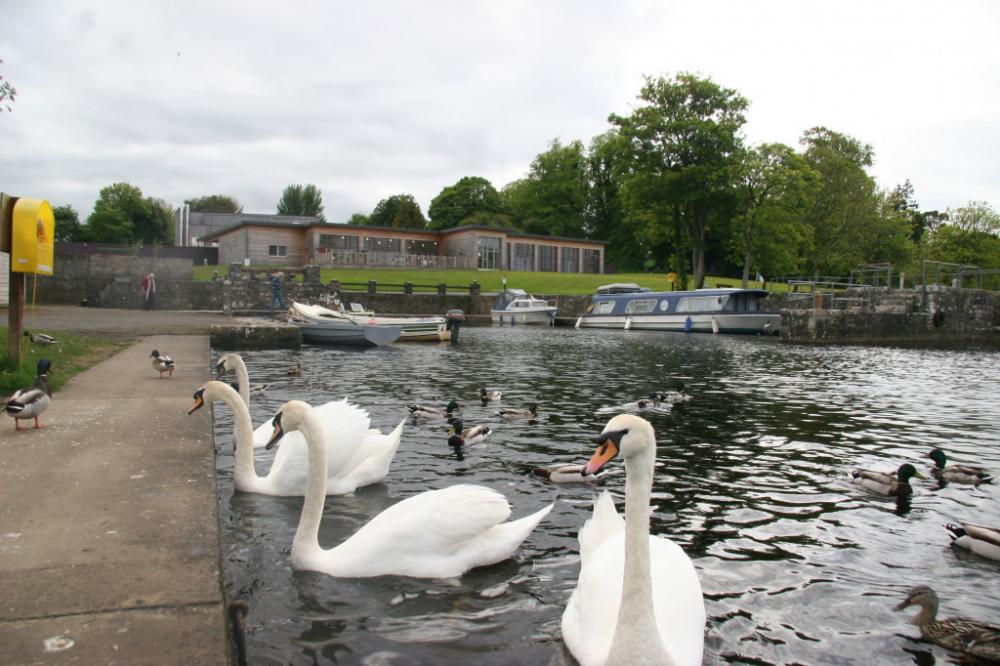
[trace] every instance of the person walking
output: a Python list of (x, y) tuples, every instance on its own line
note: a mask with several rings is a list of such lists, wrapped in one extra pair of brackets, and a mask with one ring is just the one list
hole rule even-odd
[(151, 271), (142, 279), (142, 290), (144, 297), (144, 304), (143, 309), (147, 310), (151, 310), (155, 308), (155, 297), (156, 293), (155, 274)]
[(271, 300), (270, 309), (284, 310), (286, 307), (283, 295), (283, 287), (281, 279), (282, 273), (280, 272), (271, 275)]

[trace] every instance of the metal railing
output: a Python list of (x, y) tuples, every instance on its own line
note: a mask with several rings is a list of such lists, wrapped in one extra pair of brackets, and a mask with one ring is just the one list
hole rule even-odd
[(326, 250), (327, 262), (332, 267), (344, 267), (351, 266), (428, 269), (473, 269), (477, 267), (475, 257), (457, 256), (448, 256), (413, 254), (402, 254), (395, 252), (352, 250)]

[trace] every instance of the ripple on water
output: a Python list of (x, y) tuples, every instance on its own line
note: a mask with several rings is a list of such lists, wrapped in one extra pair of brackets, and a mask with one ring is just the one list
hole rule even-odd
[[(1000, 511), (996, 491), (914, 480), (915, 498), (904, 506), (852, 486), (846, 473), (853, 467), (893, 470), (906, 460), (927, 471), (927, 452), (938, 445), (958, 460), (977, 460), (1000, 472), (1000, 408), (992, 398), (1000, 388), (1000, 356), (978, 353), (796, 347), (753, 338), (600, 331), (468, 328), (458, 347), (406, 344), (363, 352), (307, 346), (300, 351), (246, 352), (252, 383), (271, 383), (267, 392), (253, 400), (253, 421), (258, 425), (292, 397), (316, 403), (347, 396), (370, 412), (373, 424), (387, 432), (407, 416), (406, 403), (444, 404), (454, 398), (464, 405), (465, 424), (486, 423), (496, 430), (485, 442), (458, 453), (446, 445), (446, 423), (408, 421), (388, 482), (327, 500), (320, 539), (328, 548), (351, 534), (375, 514), (411, 494), (460, 482), (482, 483), (505, 493), (517, 518), (554, 501), (557, 506), (511, 560), (442, 582), (389, 577), (350, 580), (291, 570), (288, 556), (302, 500), (232, 493), (232, 420), (225, 406), (214, 406), (226, 595), (249, 602), (247, 642), (253, 664), (530, 664), (573, 663), (560, 642), (559, 621), (579, 569), (577, 533), (599, 491), (609, 489), (621, 511), (624, 476), (618, 462), (598, 485), (556, 485), (526, 473), (534, 465), (583, 463), (591, 454), (594, 438), (617, 407), (647, 396), (672, 376), (686, 381), (692, 400), (641, 414), (656, 427), (659, 443), (651, 527), (685, 547), (700, 574), (708, 613), (705, 663), (906, 664), (948, 663), (949, 657), (936, 646), (915, 642), (909, 614), (890, 610), (913, 584), (931, 584), (942, 596), (942, 612), (996, 620), (1000, 602), (982, 590), (995, 588), (1000, 566), (951, 549), (943, 524), (961, 520), (997, 522)], [(492, 411), (538, 402), (541, 416), (533, 422), (501, 422)], [(477, 397), (481, 386), (503, 390), (502, 401), (483, 407)], [(297, 358), (303, 362), (302, 377), (286, 375)], [(257, 465), (265, 470), (272, 454), (260, 453)]]

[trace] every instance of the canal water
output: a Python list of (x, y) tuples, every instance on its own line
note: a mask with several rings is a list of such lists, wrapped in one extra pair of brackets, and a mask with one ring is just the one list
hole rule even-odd
[[(690, 401), (645, 415), (656, 429), (658, 445), (651, 530), (682, 545), (698, 569), (706, 604), (705, 664), (957, 664), (945, 650), (917, 640), (917, 629), (906, 622), (916, 611), (891, 611), (912, 585), (931, 584), (942, 598), (941, 613), (1000, 622), (1000, 565), (953, 550), (943, 525), (964, 520), (1000, 525), (1000, 491), (995, 484), (976, 488), (914, 480), (914, 497), (907, 505), (869, 494), (848, 481), (855, 466), (890, 471), (906, 460), (929, 472), (932, 447), (1000, 471), (1000, 355), (990, 353), (788, 346), (767, 338), (520, 327), (464, 329), (459, 345), (403, 344), (363, 351), (308, 346), (299, 351), (245, 352), (252, 382), (272, 384), (250, 407), (255, 426), (291, 398), (317, 403), (346, 396), (369, 411), (374, 425), (387, 432), (407, 416), (407, 402), (443, 406), (452, 398), (464, 405), (465, 426), (486, 423), (495, 429), (489, 439), (458, 454), (448, 446), (444, 422), (408, 423), (386, 482), (327, 500), (320, 538), (325, 548), (338, 544), (381, 510), (415, 493), (458, 483), (479, 483), (505, 493), (517, 518), (555, 501), (555, 508), (512, 559), (447, 581), (403, 578), (343, 579), (291, 570), (288, 556), (302, 501), (232, 492), (232, 420), (227, 406), (214, 406), (226, 596), (249, 604), (246, 635), (250, 664), (575, 664), (561, 642), (560, 618), (579, 571), (577, 531), (590, 514), (595, 487), (555, 485), (524, 473), (533, 465), (582, 462), (593, 452), (592, 441), (619, 405), (645, 397), (675, 377), (687, 382)], [(502, 422), (477, 400), (482, 386), (503, 391), (502, 407), (540, 404), (535, 422)], [(603, 483), (623, 509), (623, 470), (619, 460)], [(258, 455), (258, 470), (265, 471), (271, 454)], [(286, 372), (301, 360), (301, 377)]]

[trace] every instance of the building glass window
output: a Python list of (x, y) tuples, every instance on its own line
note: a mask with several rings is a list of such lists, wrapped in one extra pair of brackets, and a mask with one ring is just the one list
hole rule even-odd
[(534, 271), (534, 244), (515, 243), (511, 245), (510, 270), (519, 271)]
[(592, 249), (582, 249), (583, 266), (582, 269), (584, 273), (591, 273), (598, 274), (601, 272), (600, 259), (600, 250)]
[(436, 241), (420, 240), (406, 240), (406, 254), (411, 255), (439, 255), (439, 243)]
[(354, 235), (320, 234), (320, 248), (330, 250), (359, 250), (359, 237)]
[(479, 237), (477, 240), (478, 249), (477, 254), (477, 267), (483, 269), (495, 269), (500, 267), (502, 251), (502, 239), (498, 237)]
[(365, 237), (364, 242), (364, 248), (366, 251), (399, 253), (401, 246), (401, 239), (397, 238), (375, 237)]
[(279, 245), (269, 245), (268, 255), (271, 257), (287, 257), (287, 246)]
[(561, 272), (575, 273), (579, 271), (579, 250), (575, 248), (561, 248), (560, 252), (561, 256)]
[(554, 272), (557, 270), (556, 259), (556, 253), (557, 247), (549, 245), (538, 245), (538, 271)]

